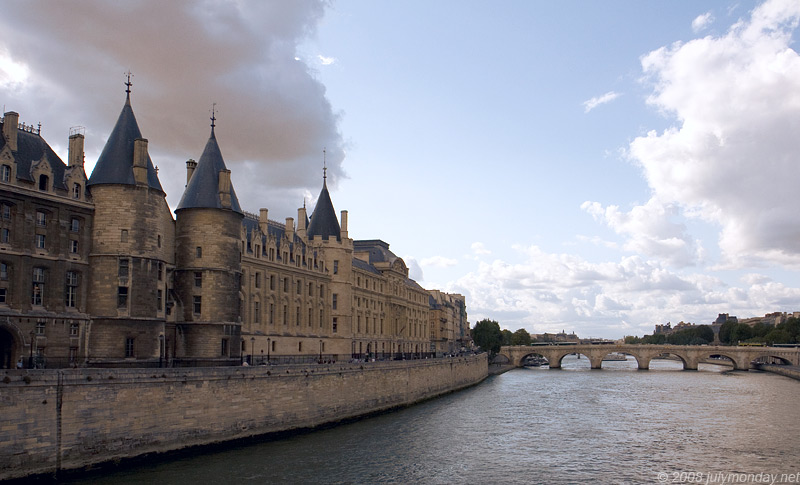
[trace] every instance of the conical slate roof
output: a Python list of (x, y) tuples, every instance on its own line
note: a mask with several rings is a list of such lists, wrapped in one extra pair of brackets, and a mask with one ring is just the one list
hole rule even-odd
[(326, 184), (324, 180), (323, 187), (308, 226), (307, 233), (309, 238), (318, 237), (322, 239), (327, 239), (333, 235), (339, 241), (341, 238), (341, 230)]
[[(227, 170), (212, 127), (211, 134), (209, 139), (181, 199), (176, 211), (191, 208), (223, 208), (219, 196), (219, 171)], [(239, 213), (243, 213), (231, 182), (230, 188), (231, 210)]]
[[(125, 104), (87, 183), (88, 186), (103, 184), (113, 184), (136, 185), (133, 170), (133, 163), (134, 141), (142, 136), (130, 103), (130, 96), (128, 95)], [(148, 187), (164, 192), (151, 159), (148, 154), (147, 167), (147, 177)]]

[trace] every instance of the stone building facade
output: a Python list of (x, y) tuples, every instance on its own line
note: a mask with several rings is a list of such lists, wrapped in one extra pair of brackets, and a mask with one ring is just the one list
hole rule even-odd
[[(42, 138), (40, 129), (20, 123), (17, 112), (4, 113), (0, 143), (0, 367), (31, 366), (230, 364), (302, 356), (331, 360), (346, 357), (396, 358), (457, 350), (469, 336), (464, 297), (426, 290), (410, 278), (406, 264), (381, 240), (355, 241), (348, 237), (346, 210), (337, 217), (323, 174), (322, 190), (311, 216), (304, 207), (283, 222), (272, 221), (266, 208), (255, 214), (242, 210), (216, 138), (213, 116), (210, 137), (198, 161), (188, 160), (186, 189), (173, 215), (133, 112), (129, 88), (123, 108), (90, 177), (84, 171), (83, 132), (69, 134), (69, 161), (65, 164)], [(435, 322), (447, 321), (444, 331)]]

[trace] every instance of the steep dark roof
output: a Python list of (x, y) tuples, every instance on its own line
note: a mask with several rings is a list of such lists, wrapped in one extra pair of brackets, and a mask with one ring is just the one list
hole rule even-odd
[[(34, 133), (18, 128), (17, 137), (17, 150), (13, 153), (17, 167), (17, 178), (23, 180), (31, 182), (36, 182), (31, 175), (31, 167), (34, 162), (44, 159), (49, 165), (53, 175), (53, 187), (59, 189), (68, 190), (64, 183), (64, 174), (67, 167), (65, 164), (44, 139), (38, 133)], [(4, 137), (0, 134), (0, 151), (6, 144)], [(0, 123), (0, 133), (2, 132), (2, 123)]]
[(359, 269), (379, 275), (383, 274), (379, 270), (369, 263), (364, 261), (357, 258), (353, 258), (353, 267)]
[(312, 215), (307, 230), (307, 234), (310, 239), (317, 237), (325, 240), (333, 236), (339, 241), (341, 238), (341, 230), (325, 181), (323, 187)]
[[(178, 206), (176, 210), (192, 208), (222, 208), (219, 196), (219, 171), (227, 170), (212, 127), (211, 134)], [(231, 182), (230, 186), (231, 210), (239, 213), (243, 213)]]
[(397, 259), (397, 256), (389, 250), (389, 244), (379, 239), (375, 239), (371, 240), (360, 240), (354, 241), (354, 252), (369, 251), (369, 261), (371, 264), (383, 262), (392, 263)]
[[(136, 185), (133, 171), (133, 163), (134, 141), (142, 136), (132, 109), (129, 95), (126, 102), (87, 183), (88, 186), (103, 184), (113, 184)], [(153, 189), (164, 192), (151, 159), (148, 153), (147, 166), (147, 176), (148, 186)]]

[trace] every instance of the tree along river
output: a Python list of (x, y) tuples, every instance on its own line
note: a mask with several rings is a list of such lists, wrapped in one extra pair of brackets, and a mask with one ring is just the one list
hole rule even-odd
[(71, 479), (69, 483), (88, 482), (104, 484), (307, 483), (369, 483), (384, 482), (441, 484), (464, 483), (725, 483), (769, 483), (762, 474), (800, 474), (800, 381), (762, 372), (726, 372), (726, 367), (702, 364), (699, 371), (682, 371), (679, 361), (654, 360), (649, 371), (637, 371), (635, 361), (603, 362), (603, 370), (589, 370), (588, 359), (566, 356), (561, 371), (544, 367), (518, 369), (490, 378), (477, 386), (394, 412), (331, 428), (219, 451), (194, 454)]

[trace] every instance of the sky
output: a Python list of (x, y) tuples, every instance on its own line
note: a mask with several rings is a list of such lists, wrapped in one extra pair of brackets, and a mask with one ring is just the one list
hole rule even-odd
[(126, 71), (133, 72), (132, 105), (171, 208), (178, 204), (186, 181), (185, 160), (199, 158), (210, 132), (211, 108), (216, 106), (216, 135), (242, 207), (251, 213), (267, 207), (271, 219), (283, 221), (305, 204), (311, 211), (322, 186), (323, 163), (335, 210), (348, 210), (350, 238), (383, 240), (404, 260), (422, 287), (466, 295), (469, 322), (488, 318), (513, 331), (577, 333), (581, 337), (611, 338), (652, 333), (654, 325), (670, 322), (710, 323), (722, 312), (742, 318), (800, 310), (800, 169), (800, 60), (797, 49), (800, 2), (789, 0), (723, 2), (610, 0), (606, 1), (343, 0), (160, 2), (155, 0), (50, 2), (29, 0), (5, 3), (0, 25), (0, 103), (30, 125), (42, 122), (42, 135), (65, 160), (70, 127), (85, 127), (86, 169), (89, 174), (124, 103)]

